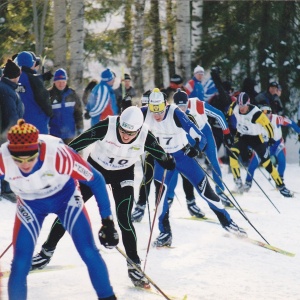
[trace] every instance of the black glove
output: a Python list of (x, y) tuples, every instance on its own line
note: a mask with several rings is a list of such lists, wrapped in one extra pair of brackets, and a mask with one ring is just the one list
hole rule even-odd
[(168, 170), (174, 170), (176, 166), (176, 162), (174, 157), (168, 154), (163, 158), (163, 159), (160, 164), (161, 164), (162, 167)]
[[(192, 146), (188, 144), (185, 149), (184, 154), (192, 158), (197, 156), (198, 154), (199, 156), (199, 151), (195, 148), (197, 147), (192, 147)], [(197, 145), (197, 142), (196, 143)]]
[(269, 143), (269, 147), (270, 146), (274, 145), (276, 141), (272, 138), (269, 138), (268, 145)]
[(43, 74), (42, 75), (43, 81), (48, 81), (52, 79), (53, 77), (53, 73), (52, 75), (51, 71), (48, 71)]
[(224, 141), (225, 145), (229, 147), (230, 148), (233, 146), (234, 142), (234, 140), (231, 134), (230, 133), (228, 134), (224, 134)]
[(102, 219), (102, 226), (100, 229), (98, 234), (99, 238), (101, 244), (107, 248), (109, 248), (111, 249), (118, 245), (119, 241), (119, 237), (118, 233), (115, 228), (113, 220), (109, 219)]
[(88, 111), (87, 110), (84, 114), (84, 118), (87, 120), (91, 118)]

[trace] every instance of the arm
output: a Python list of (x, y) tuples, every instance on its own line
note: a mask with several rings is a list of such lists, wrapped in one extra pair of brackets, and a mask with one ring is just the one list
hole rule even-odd
[(280, 126), (290, 127), (299, 134), (300, 132), (300, 127), (292, 120), (285, 116), (273, 115), (272, 116), (272, 117), (276, 116), (276, 124)]
[(253, 117), (252, 121), (255, 123), (259, 124), (263, 126), (267, 132), (270, 140), (274, 138), (274, 133), (272, 125), (269, 120), (267, 116), (263, 113), (260, 110), (253, 115)]
[(106, 134), (107, 133), (108, 123), (108, 117), (104, 120), (99, 122), (84, 132), (69, 143), (69, 146), (77, 152), (82, 150), (91, 144), (97, 141), (98, 140), (102, 140)]

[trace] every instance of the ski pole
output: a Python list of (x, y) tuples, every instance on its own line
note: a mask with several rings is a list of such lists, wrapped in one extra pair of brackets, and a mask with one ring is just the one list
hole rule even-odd
[(153, 218), (152, 223), (150, 234), (147, 249), (145, 259), (144, 266), (143, 270), (145, 271), (146, 264), (151, 242), (154, 226), (157, 212), (159, 204), (161, 200), (164, 184), (165, 178), (167, 173), (167, 169), (164, 169), (164, 173), (163, 174), (161, 183), (157, 197), (156, 201), (156, 205), (154, 214)]
[(146, 173), (145, 166), (142, 159), (142, 156), (140, 156), (141, 165), (143, 170), (143, 180), (142, 184), (144, 184), (146, 200), (148, 211), (148, 215), (149, 221), (150, 233), (151, 231), (151, 220), (150, 213), (149, 200), (149, 196), (147, 186), (148, 181), (147, 183), (146, 180)]
[[(220, 178), (221, 179), (224, 185), (234, 200), (236, 202), (237, 206), (232, 202), (230, 198), (228, 198), (229, 200), (234, 206), (237, 210), (245, 219), (250, 225), (259, 235), (268, 245), (269, 243), (256, 228), (251, 222), (244, 211), (240, 206), (239, 204), (227, 186), (224, 181)], [(210, 179), (218, 186), (218, 185), (214, 180), (206, 171), (200, 164), (196, 159), (195, 159), (198, 164)], [(210, 160), (206, 157), (208, 160), (208, 161)], [(213, 171), (214, 169), (212, 165)]]
[(166, 299), (171, 300), (157, 285), (149, 276), (145, 274), (145, 272), (140, 269), (126, 254), (125, 252), (121, 250), (118, 246), (114, 247), (124, 256), (129, 264), (135, 269), (143, 274), (145, 278), (147, 278), (150, 283), (156, 288), (158, 292), (160, 292), (162, 296)]
[[(280, 212), (272, 201), (265, 192), (254, 178), (253, 176), (252, 179), (263, 193), (269, 201), (278, 212), (279, 214)], [(240, 160), (238, 156), (226, 145), (225, 146), (230, 152), (237, 160), (241, 166), (245, 169), (247, 173), (251, 176), (251, 175), (247, 169)]]
[(0, 260), (4, 255), (9, 249), (12, 245), (13, 244), (12, 241), (2, 253), (0, 256)]

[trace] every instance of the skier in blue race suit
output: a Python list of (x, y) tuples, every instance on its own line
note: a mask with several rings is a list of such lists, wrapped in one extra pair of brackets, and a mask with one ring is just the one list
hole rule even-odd
[(12, 190), (17, 196), (17, 209), (13, 234), (13, 243), (14, 253), (8, 285), (9, 300), (27, 300), (27, 276), (30, 270), (33, 252), (44, 220), (48, 214), (53, 213), (57, 215), (64, 226), (71, 236), (79, 254), (87, 266), (91, 282), (100, 300), (116, 300), (109, 278), (107, 267), (95, 244), (87, 214), (79, 188), (78, 181), (82, 181), (92, 189), (97, 202), (102, 220), (102, 226), (99, 232), (99, 240), (106, 248), (113, 248), (118, 244), (119, 238), (114, 226), (110, 204), (104, 180), (101, 174), (92, 167), (70, 148), (59, 139), (48, 135), (40, 135), (36, 127), (20, 119), (17, 125), (11, 127), (7, 136), (9, 141), (1, 145), (0, 162), (0, 176), (9, 182)]
[[(201, 197), (206, 200), (209, 206), (217, 216), (224, 229), (237, 235), (242, 236), (247, 236), (246, 232), (236, 224), (233, 221), (228, 213), (225, 209), (220, 199), (212, 189), (204, 172), (193, 157), (198, 156), (198, 151), (190, 145), (187, 138), (187, 134), (196, 141), (195, 139), (199, 140), (199, 147), (202, 152), (206, 144), (206, 140), (204, 136), (194, 123), (175, 104), (167, 105), (164, 95), (156, 87), (149, 97), (149, 106), (141, 108), (145, 118), (145, 123), (149, 126), (163, 148), (166, 152), (171, 154), (176, 159), (176, 169), (188, 179), (193, 185)], [(174, 171), (167, 171), (164, 183), (164, 188), (160, 203), (158, 204), (159, 226), (160, 233), (153, 245), (160, 247), (172, 244), (172, 236), (170, 224), (168, 217), (169, 206), (167, 200), (167, 195), (170, 181), (173, 175)], [(155, 162), (154, 178), (156, 185), (160, 185), (163, 177), (164, 169)]]

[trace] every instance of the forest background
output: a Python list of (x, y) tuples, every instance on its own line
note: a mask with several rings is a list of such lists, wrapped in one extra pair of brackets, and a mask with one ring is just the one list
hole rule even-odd
[(231, 81), (236, 89), (239, 89), (244, 78), (251, 77), (257, 81), (257, 91), (266, 89), (270, 80), (277, 80), (282, 87), (282, 101), (287, 115), (294, 117), (299, 103), (300, 72), (300, 34), (299, 29), (300, 1), (214, 1), (192, 0), (14, 0), (2, 0), (0, 4), (0, 63), (3, 64), (14, 54), (24, 50), (33, 51), (42, 58), (41, 72), (62, 67), (68, 71), (70, 84), (81, 95), (86, 84), (94, 77), (91, 70), (95, 64), (110, 68), (121, 76), (125, 71), (132, 75), (132, 84), (140, 95), (149, 87), (167, 87), (170, 76), (176, 73), (181, 75), (186, 82), (192, 75), (193, 68), (198, 64), (204, 67), (208, 72), (212, 66), (219, 66), (222, 70), (222, 79)]

